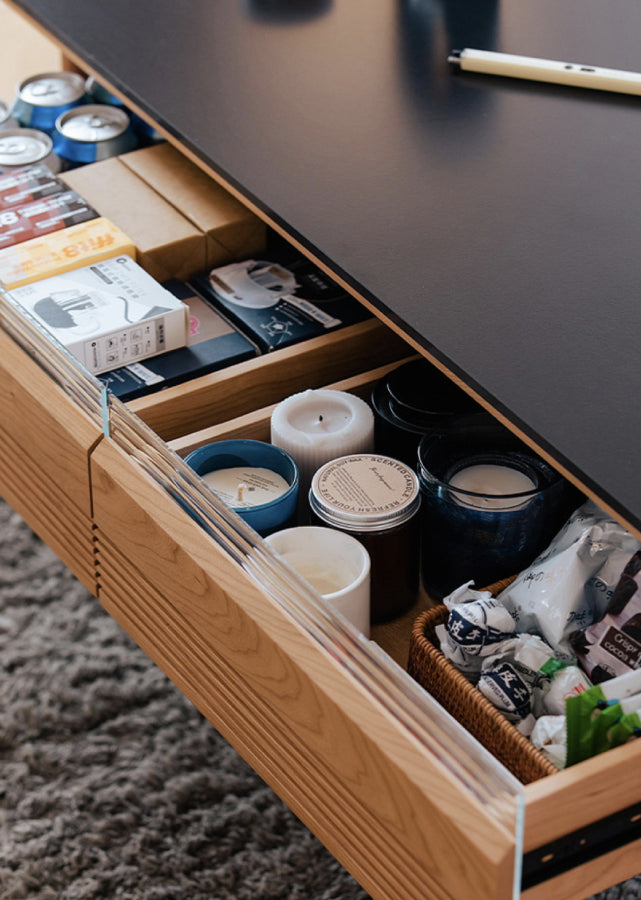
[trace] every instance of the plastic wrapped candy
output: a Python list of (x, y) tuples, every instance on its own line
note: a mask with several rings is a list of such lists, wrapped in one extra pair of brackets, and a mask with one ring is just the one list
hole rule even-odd
[(565, 714), (559, 715), (546, 715), (538, 719), (530, 735), (530, 739), (533, 745), (543, 753), (547, 759), (560, 769), (565, 768), (567, 751), (566, 720)]
[(552, 649), (539, 636), (522, 634), (498, 644), (495, 655), (484, 659), (477, 687), (485, 697), (525, 734), (529, 734), (534, 725), (537, 708), (540, 704), (540, 696), (545, 694), (549, 688), (552, 676), (559, 664)]
[(578, 695), (592, 686), (584, 672), (576, 664), (560, 667), (553, 675), (549, 688), (542, 699), (543, 711), (548, 715), (565, 715), (565, 702), (568, 697)]

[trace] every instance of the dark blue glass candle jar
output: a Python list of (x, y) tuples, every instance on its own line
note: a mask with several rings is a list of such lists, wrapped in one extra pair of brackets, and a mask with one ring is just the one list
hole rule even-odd
[(424, 587), (433, 599), (441, 599), (457, 587), (472, 579), (478, 589), (516, 573), (529, 564), (542, 551), (561, 525), (567, 513), (568, 484), (560, 475), (509, 431), (487, 414), (454, 419), (446, 426), (433, 430), (421, 440), (418, 455), (418, 472), (423, 500), (422, 513), (421, 563)]

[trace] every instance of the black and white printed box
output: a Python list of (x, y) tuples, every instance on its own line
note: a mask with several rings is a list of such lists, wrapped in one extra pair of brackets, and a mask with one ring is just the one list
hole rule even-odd
[(182, 347), (186, 344), (189, 312), (187, 305), (163, 287), (128, 256), (122, 255), (12, 289), (12, 296), (24, 308), (94, 375)]

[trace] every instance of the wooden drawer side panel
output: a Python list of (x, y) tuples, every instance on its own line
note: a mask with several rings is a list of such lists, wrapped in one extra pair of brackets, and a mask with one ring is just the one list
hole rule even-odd
[[(184, 456), (205, 443), (225, 439), (244, 438), (269, 442), (271, 415), (277, 404), (272, 404), (247, 414), (171, 441), (168, 445), (179, 455)], [(374, 385), (399, 364), (394, 363), (323, 386), (329, 389), (344, 391), (356, 394), (368, 402)]]
[(102, 435), (98, 427), (85, 416), (57, 384), (4, 332), (0, 329), (0, 427), (13, 439), (16, 449), (16, 464), (20, 466), (23, 452), (29, 459), (25, 464), (25, 485), (29, 485), (31, 472), (38, 470), (41, 477), (37, 480), (41, 490), (46, 490), (49, 482), (87, 517), (91, 517), (91, 506), (88, 458), (92, 448)]
[(118, 449), (105, 440), (92, 457), (101, 601), (302, 818), (377, 897), (438, 900), (463, 896), (466, 884), (475, 883), (477, 898), (511, 897), (514, 840), (460, 784), (348, 674), (248, 578), (241, 568)]

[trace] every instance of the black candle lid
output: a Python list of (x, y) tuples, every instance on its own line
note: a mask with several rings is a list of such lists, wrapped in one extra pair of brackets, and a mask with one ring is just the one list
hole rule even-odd
[(478, 403), (459, 387), (447, 376), (426, 359), (416, 359), (404, 364), (391, 372), (386, 381), (391, 407), (397, 416), (417, 422), (417, 417), (430, 417), (462, 413), (478, 409)]

